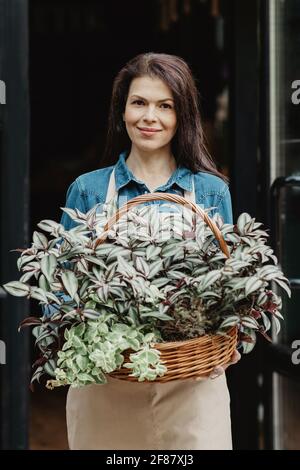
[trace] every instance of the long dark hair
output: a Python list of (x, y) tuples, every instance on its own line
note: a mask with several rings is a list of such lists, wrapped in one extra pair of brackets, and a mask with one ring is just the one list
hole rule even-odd
[(105, 151), (105, 161), (115, 161), (120, 152), (131, 149), (131, 142), (127, 133), (123, 118), (130, 85), (133, 79), (144, 76), (148, 76), (161, 79), (171, 89), (174, 99), (178, 125), (177, 131), (172, 141), (172, 151), (177, 163), (189, 168), (192, 172), (203, 171), (216, 175), (227, 181), (226, 177), (218, 171), (215, 163), (208, 151), (202, 126), (199, 108), (199, 94), (190, 68), (182, 58), (172, 55), (151, 52), (138, 55), (128, 62), (120, 71), (114, 80), (109, 114), (108, 129)]

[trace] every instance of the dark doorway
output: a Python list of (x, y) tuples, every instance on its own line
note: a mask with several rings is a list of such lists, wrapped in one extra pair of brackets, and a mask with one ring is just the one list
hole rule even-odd
[[(31, 103), (31, 142), (32, 220), (33, 226), (42, 217), (60, 217), (60, 207), (64, 202), (67, 187), (79, 174), (113, 163), (104, 161), (102, 155), (106, 130), (106, 123), (113, 79), (117, 72), (127, 61), (138, 53), (147, 51), (166, 52), (181, 55), (189, 62), (197, 79), (200, 92), (203, 97), (202, 104), (203, 115), (211, 145), (216, 144), (213, 127), (218, 103), (217, 98), (225, 90), (223, 101), (226, 101), (226, 87), (228, 79), (228, 66), (222, 40), (222, 21), (221, 12), (212, 12), (210, 2), (177, 2), (177, 7), (172, 9), (167, 2), (155, 1), (142, 3), (136, 0), (127, 3), (115, 0), (109, 2), (87, 1), (64, 1), (30, 0), (30, 81)], [(225, 172), (229, 171), (224, 160), (224, 152), (219, 151), (219, 162)]]
[[(225, 0), (219, 2), (194, 0), (173, 2), (156, 0), (150, 2), (113, 0), (102, 2), (95, 0), (80, 1), (52, 0), (31, 0), (29, 4), (30, 56), (31, 136), (31, 232), (35, 229), (37, 222), (46, 218), (59, 220), (61, 215), (60, 207), (64, 206), (66, 190), (73, 180), (82, 173), (113, 164), (104, 160), (102, 156), (105, 142), (106, 124), (113, 79), (120, 68), (131, 58), (139, 53), (148, 51), (172, 53), (183, 57), (192, 68), (201, 96), (202, 117), (210, 151), (216, 160), (220, 170), (230, 177), (234, 176), (230, 166), (234, 163), (233, 154), (230, 150), (230, 139), (234, 139), (237, 146), (241, 144), (240, 140), (229, 132), (229, 92), (235, 92), (237, 69), (232, 69), (233, 57), (242, 57), (242, 44), (235, 50), (236, 36), (230, 34), (230, 28), (237, 24), (239, 11), (235, 6), (236, 2)], [(51, 392), (38, 389), (32, 396), (31, 449), (66, 448), (65, 420), (64, 413), (65, 391)], [(52, 421), (49, 427), (41, 428), (41, 416)], [(233, 408), (236, 421), (241, 409), (234, 400)], [(256, 11), (254, 7), (251, 27), (256, 27)], [(243, 61), (236, 61), (236, 67), (243, 68)], [(234, 422), (234, 436), (237, 448), (238, 442)], [(242, 106), (237, 107), (232, 111), (242, 113)], [(247, 14), (243, 14), (243, 22), (247, 23)], [(232, 378), (233, 389), (238, 378)], [(246, 34), (247, 41), (251, 41), (253, 37)], [(242, 35), (243, 31), (241, 24), (238, 33)], [(249, 448), (256, 445), (251, 440)], [(230, 90), (229, 81), (234, 84)]]

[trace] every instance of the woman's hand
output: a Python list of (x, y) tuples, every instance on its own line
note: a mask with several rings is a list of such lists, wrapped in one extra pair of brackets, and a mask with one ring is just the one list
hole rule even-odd
[(224, 373), (227, 368), (231, 365), (235, 364), (241, 359), (241, 355), (238, 350), (235, 350), (232, 355), (230, 359), (230, 360), (231, 361), (223, 366), (216, 366), (212, 371), (209, 376), (209, 378), (214, 379), (218, 377)]

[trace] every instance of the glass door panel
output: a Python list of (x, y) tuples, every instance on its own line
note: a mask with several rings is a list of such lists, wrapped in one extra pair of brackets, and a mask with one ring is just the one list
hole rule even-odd
[[(273, 449), (300, 449), (300, 408), (297, 404), (300, 400), (299, 365), (293, 364), (292, 357), (294, 341), (300, 340), (300, 148), (300, 0), (268, 0), (269, 60), (269, 98), (268, 102), (270, 163), (271, 200), (272, 204), (271, 219), (274, 224), (272, 232), (274, 247), (283, 271), (290, 280), (292, 289), (292, 298), (288, 299), (282, 290), (284, 322), (281, 334), (274, 345), (273, 358), (270, 363), (273, 374), (272, 386), (273, 404), (272, 415)], [(289, 358), (287, 367), (278, 368), (274, 358), (279, 359), (281, 355)]]

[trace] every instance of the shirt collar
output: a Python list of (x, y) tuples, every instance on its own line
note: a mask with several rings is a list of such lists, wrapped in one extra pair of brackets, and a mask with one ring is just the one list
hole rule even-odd
[[(167, 183), (159, 188), (164, 191), (170, 188), (175, 184), (184, 190), (188, 191), (192, 191), (192, 179), (193, 175), (192, 171), (180, 164), (170, 177)], [(115, 166), (115, 178), (116, 190), (119, 191), (119, 189), (127, 185), (130, 181), (134, 181), (139, 184), (142, 182), (136, 178), (133, 174), (128, 167), (126, 163), (127, 153), (129, 152), (125, 151), (119, 155), (118, 161)]]

